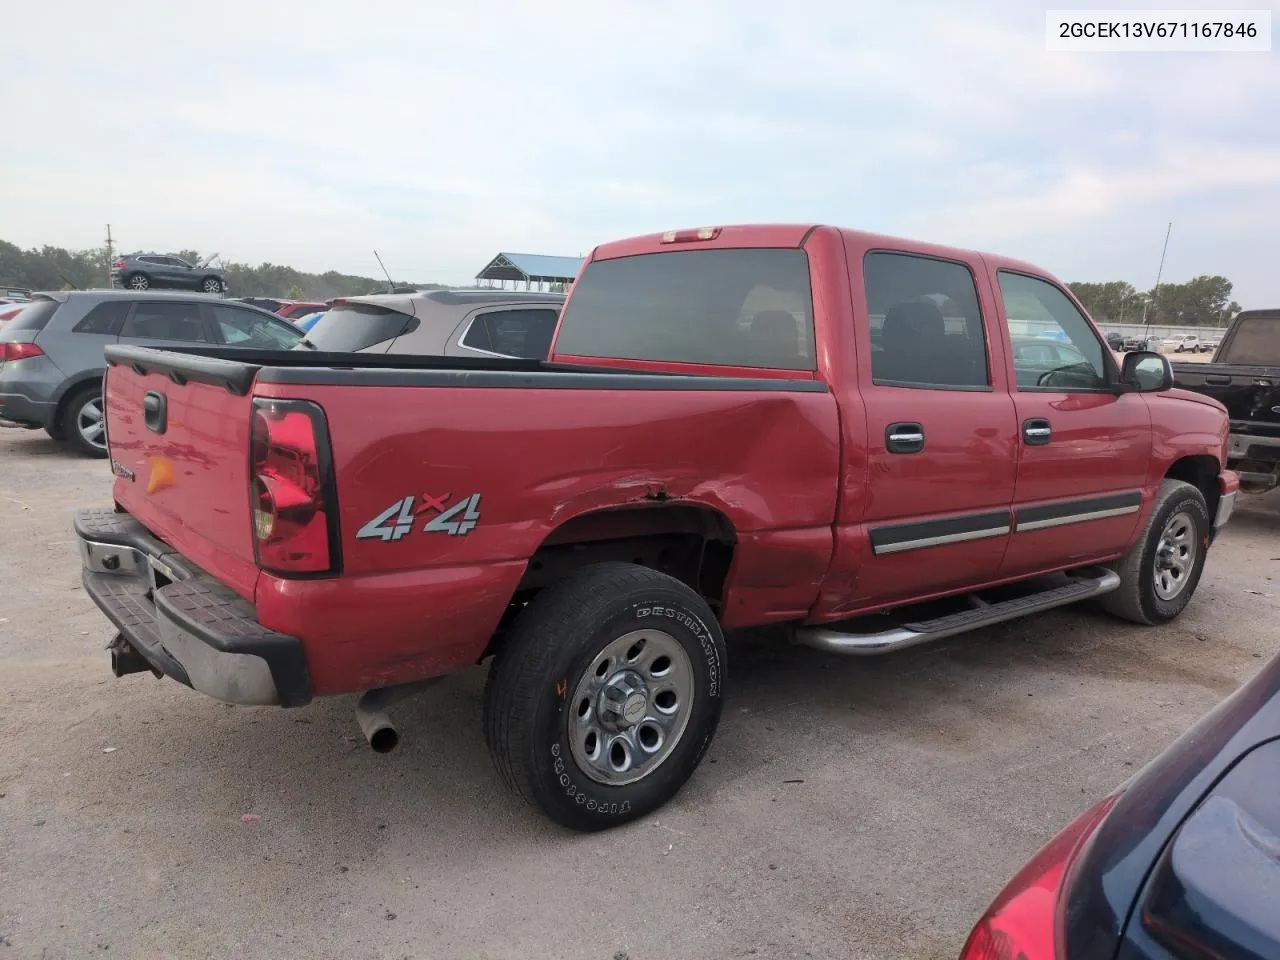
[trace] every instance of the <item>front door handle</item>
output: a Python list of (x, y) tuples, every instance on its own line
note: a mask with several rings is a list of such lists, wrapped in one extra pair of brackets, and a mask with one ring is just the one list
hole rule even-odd
[(886, 429), (886, 448), (890, 453), (901, 454), (908, 454), (923, 451), (925, 443), (925, 437), (922, 425), (916, 422), (900, 422), (891, 424)]
[(1023, 426), (1023, 434), (1024, 442), (1028, 445), (1045, 445), (1050, 442), (1052, 435), (1051, 423), (1047, 419), (1035, 418), (1024, 421)]

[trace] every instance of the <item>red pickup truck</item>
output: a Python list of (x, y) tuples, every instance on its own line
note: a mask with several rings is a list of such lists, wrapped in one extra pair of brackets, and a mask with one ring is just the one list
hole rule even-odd
[[(1140, 351), (1118, 363), (1077, 301), (1047, 272), (1005, 258), (823, 226), (741, 226), (682, 231), (601, 245), (588, 257), (564, 310), (549, 361), (149, 349), (109, 346), (105, 393), (116, 508), (77, 515), (86, 589), (120, 632), (111, 645), (114, 671), (162, 673), (225, 702), (301, 706), (316, 696), (363, 692), (356, 713), (375, 750), (397, 741), (385, 705), (428, 681), (492, 657), (484, 705), (486, 739), (503, 779), (560, 824), (586, 831), (619, 824), (659, 807), (691, 776), (715, 732), (726, 682), (725, 630), (786, 623), (797, 640), (836, 654), (878, 654), (1092, 597), (1126, 620), (1155, 625), (1176, 618), (1192, 597), (1213, 537), (1230, 516), (1239, 481), (1224, 468), (1229, 420), (1218, 401), (1173, 388), (1167, 359)], [(1013, 349), (1046, 330), (1074, 351)]]

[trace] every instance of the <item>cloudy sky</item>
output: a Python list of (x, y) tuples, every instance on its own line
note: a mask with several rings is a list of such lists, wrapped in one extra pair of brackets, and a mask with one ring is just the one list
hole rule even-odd
[(760, 2), (753, 0), (489, 0), (479, 3), (409, 0), (177, 3), (46, 0), (7, 8), (0, 71), (0, 238), (23, 245), (98, 245), (108, 222), (123, 248), (219, 250), (228, 259), (375, 274), (375, 246), (398, 278), (463, 283), (499, 250), (578, 255), (604, 240), (676, 227), (735, 222), (818, 221), (996, 251), (1036, 262), (1067, 280), (1123, 279), (1150, 287), (1168, 220), (1175, 221), (1164, 277), (1177, 281), (1203, 272), (1228, 275), (1245, 307), (1280, 304), (1280, 63), (1276, 54), (1073, 54), (1045, 52), (1044, 7), (1026, 1)]

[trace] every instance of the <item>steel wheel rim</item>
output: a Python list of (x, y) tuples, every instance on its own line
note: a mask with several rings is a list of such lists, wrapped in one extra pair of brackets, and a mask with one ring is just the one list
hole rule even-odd
[(105, 422), (102, 409), (101, 398), (93, 398), (82, 406), (77, 416), (77, 427), (80, 435), (86, 443), (98, 449), (106, 449), (106, 441)]
[(612, 787), (636, 783), (655, 772), (668, 759), (684, 735), (695, 701), (693, 668), (689, 656), (674, 637), (660, 630), (646, 629), (629, 632), (608, 644), (596, 655), (580, 677), (566, 706), (567, 732), (572, 756), (581, 771), (593, 780)]
[(1178, 511), (1171, 516), (1164, 527), (1157, 545), (1153, 575), (1153, 584), (1157, 596), (1165, 602), (1178, 598), (1187, 587), (1196, 564), (1198, 553), (1198, 534), (1194, 519), (1186, 511)]

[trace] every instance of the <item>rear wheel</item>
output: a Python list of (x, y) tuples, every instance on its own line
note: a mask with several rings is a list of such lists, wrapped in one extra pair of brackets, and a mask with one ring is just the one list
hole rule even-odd
[(1120, 588), (1101, 598), (1103, 608), (1119, 618), (1146, 625), (1159, 625), (1175, 619), (1190, 602), (1202, 574), (1210, 539), (1211, 523), (1204, 495), (1194, 485), (1176, 480), (1164, 480), (1160, 486), (1152, 512), (1142, 534), (1126, 556), (1113, 567), (1122, 580)]
[(149, 279), (145, 274), (139, 273), (134, 273), (128, 277), (126, 282), (129, 289), (138, 290), (146, 290), (150, 288), (151, 284)]
[(61, 431), (66, 439), (81, 453), (89, 457), (102, 458), (107, 456), (106, 426), (100, 385), (95, 384), (80, 389), (68, 400), (62, 416)]
[(630, 564), (606, 563), (581, 569), (540, 594), (518, 617), (490, 672), (485, 695), (485, 733), (494, 761), (505, 782), (556, 822), (573, 830), (594, 831), (616, 826), (649, 813), (671, 799), (694, 772), (711, 741), (720, 717), (726, 653), (720, 627), (703, 599), (684, 584), (664, 574)]

